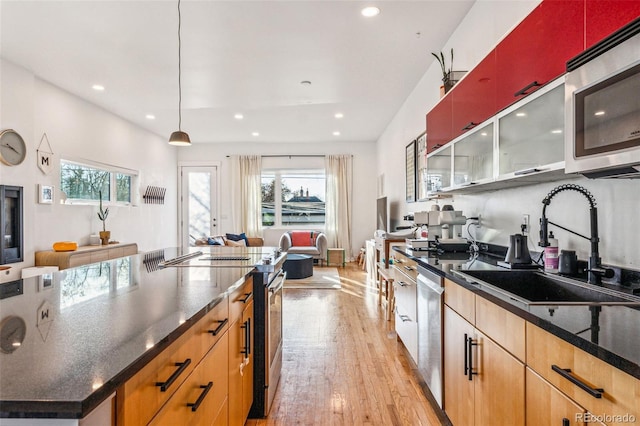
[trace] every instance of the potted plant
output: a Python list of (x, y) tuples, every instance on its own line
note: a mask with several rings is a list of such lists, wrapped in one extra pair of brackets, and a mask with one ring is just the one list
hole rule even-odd
[(452, 47), (450, 52), (451, 56), (450, 66), (447, 70), (444, 54), (441, 52), (438, 54), (432, 52), (431, 54), (434, 56), (440, 65), (443, 76), (442, 80), (444, 85), (440, 87), (443, 91), (442, 95), (446, 94), (457, 82), (460, 78), (460, 76), (465, 72), (459, 72), (453, 71), (453, 63), (454, 55)]
[(104, 209), (102, 202), (102, 191), (99, 191), (99, 210), (97, 214), (99, 219), (102, 221), (103, 226), (103, 230), (99, 232), (99, 235), (103, 245), (108, 245), (110, 237), (110, 231), (106, 231), (106, 220), (108, 216), (109, 212), (109, 208)]

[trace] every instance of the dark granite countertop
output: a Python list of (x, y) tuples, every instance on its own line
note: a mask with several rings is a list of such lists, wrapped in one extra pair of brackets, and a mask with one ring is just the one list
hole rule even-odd
[(633, 376), (640, 379), (640, 308), (627, 306), (614, 306), (606, 305), (596, 307), (585, 305), (526, 305), (491, 294), (467, 282), (455, 271), (488, 270), (504, 269), (496, 265), (501, 258), (489, 255), (465, 253), (442, 253), (415, 251), (399, 246), (393, 250), (417, 261), (419, 265), (464, 287), (504, 308), (611, 365)]
[[(36, 277), (21, 280), (22, 289), (4, 296), (0, 303), (0, 316), (3, 320), (11, 316), (22, 318), (26, 324), (26, 333), (22, 344), (12, 353), (0, 352), (0, 417), (39, 417), (82, 418), (159, 353), (243, 282), (247, 274), (254, 270), (253, 265), (239, 265), (235, 267), (159, 268), (159, 262), (183, 254), (179, 249), (172, 248), (101, 262), (57, 272), (48, 283)], [(273, 248), (253, 248), (253, 257), (273, 254)], [(209, 247), (197, 248), (208, 255)], [(16, 281), (6, 288), (19, 287)]]

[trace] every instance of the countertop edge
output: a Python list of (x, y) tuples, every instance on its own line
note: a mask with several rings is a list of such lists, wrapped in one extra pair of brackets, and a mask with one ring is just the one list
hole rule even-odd
[(223, 293), (209, 302), (202, 308), (141, 356), (85, 399), (80, 401), (50, 401), (0, 400), (0, 418), (78, 419), (82, 419), (113, 394), (128, 380), (141, 370), (144, 366), (168, 347), (194, 325), (210, 311), (243, 284), (248, 276), (256, 271), (252, 269), (240, 278)]

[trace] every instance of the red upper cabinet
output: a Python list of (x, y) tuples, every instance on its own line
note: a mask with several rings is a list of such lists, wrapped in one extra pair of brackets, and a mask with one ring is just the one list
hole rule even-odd
[(586, 9), (585, 13), (586, 23), (586, 44), (585, 48), (589, 48), (601, 40), (640, 16), (640, 0), (586, 0)]
[(451, 92), (443, 98), (440, 101), (432, 110), (428, 112), (426, 117), (427, 147), (427, 151), (428, 153), (452, 140), (452, 99)]
[(561, 75), (566, 71), (566, 61), (584, 50), (584, 15), (585, 5), (584, 1), (566, 0), (544, 0), (496, 47), (496, 59), (498, 80), (497, 91), (497, 110), (500, 110)]
[(452, 118), (452, 139), (469, 130), (492, 116), (496, 113), (496, 89), (497, 85), (496, 72), (496, 53), (494, 49), (471, 71), (458, 83), (454, 87), (451, 92), (453, 117)]

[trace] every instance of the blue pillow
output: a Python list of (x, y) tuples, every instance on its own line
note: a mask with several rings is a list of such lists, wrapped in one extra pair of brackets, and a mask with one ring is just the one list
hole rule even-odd
[(209, 237), (207, 241), (209, 245), (223, 245), (223, 243), (221, 243), (219, 239), (215, 238)]
[(237, 234), (233, 234), (227, 233), (226, 236), (227, 239), (233, 241), (239, 241), (244, 240), (246, 246), (249, 246), (249, 242), (247, 237), (245, 233)]

